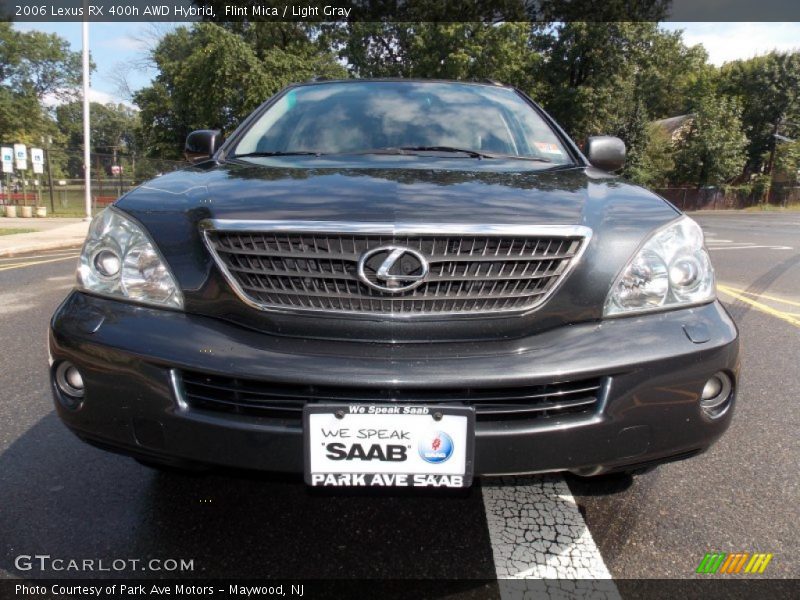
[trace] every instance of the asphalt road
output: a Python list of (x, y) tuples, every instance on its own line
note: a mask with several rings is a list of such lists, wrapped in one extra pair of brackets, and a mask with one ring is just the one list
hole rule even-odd
[(661, 577), (680, 578), (691, 576), (706, 552), (767, 552), (775, 555), (768, 568), (771, 576), (800, 578), (800, 540), (796, 531), (800, 499), (800, 441), (796, 432), (800, 431), (800, 369), (800, 213), (772, 214), (719, 213), (694, 214), (703, 227), (717, 276), (720, 297), (729, 308), (740, 329), (742, 349), (741, 385), (732, 427), (708, 453), (684, 462), (664, 465), (648, 475), (635, 478), (630, 486), (615, 492), (613, 486), (593, 486), (570, 478), (570, 485), (609, 570), (616, 578)]
[[(72, 286), (76, 251), (63, 251), (0, 261), (0, 577), (79, 577), (88, 573), (23, 570), (15, 562), (19, 555), (44, 554), (64, 558), (194, 559), (194, 571), (168, 575), (294, 578), (319, 577), (389, 577), (493, 579), (502, 567), (547, 576), (542, 560), (565, 572), (608, 574), (616, 578), (691, 578), (705, 552), (771, 552), (769, 576), (800, 577), (800, 544), (797, 537), (800, 410), (798, 406), (800, 339), (800, 213), (774, 214), (697, 214), (706, 231), (722, 294), (741, 329), (743, 348), (742, 385), (732, 429), (707, 454), (635, 478), (593, 481), (556, 477), (481, 482), (465, 494), (313, 494), (296, 478), (279, 479), (252, 473), (218, 473), (200, 477), (157, 473), (127, 459), (83, 445), (58, 422), (48, 388), (45, 336), (49, 317)], [(515, 511), (524, 534), (517, 543), (495, 517), (497, 511)], [(496, 586), (475, 582), (462, 595), (479, 598), (497, 596)], [(118, 572), (87, 575), (157, 577), (166, 573), (128, 567)], [(553, 514), (553, 541), (544, 533)]]

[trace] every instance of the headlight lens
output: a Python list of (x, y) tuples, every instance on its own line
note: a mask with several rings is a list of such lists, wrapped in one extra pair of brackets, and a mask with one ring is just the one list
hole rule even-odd
[(604, 314), (608, 316), (627, 313), (657, 310), (706, 303), (716, 297), (714, 274), (707, 251), (704, 247), (702, 229), (691, 219), (686, 216), (654, 233), (631, 260), (615, 282), (606, 300)]
[(109, 208), (96, 216), (92, 222), (81, 255), (77, 276), (79, 288), (99, 294), (122, 298), (144, 304), (183, 309), (183, 298), (168, 267), (149, 238), (139, 225), (116, 210)]

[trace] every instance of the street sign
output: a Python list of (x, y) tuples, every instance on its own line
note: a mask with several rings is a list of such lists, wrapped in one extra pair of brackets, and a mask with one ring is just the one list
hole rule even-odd
[(44, 153), (42, 149), (36, 148), (31, 148), (31, 160), (34, 173), (38, 174), (42, 174), (44, 171)]
[(13, 157), (14, 155), (13, 148), (9, 147), (3, 147), (0, 149), (0, 153), (2, 157), (2, 173), (13, 173)]
[(24, 171), (27, 170), (27, 147), (23, 144), (14, 144), (13, 148), (14, 150), (14, 156), (16, 165), (16, 169)]

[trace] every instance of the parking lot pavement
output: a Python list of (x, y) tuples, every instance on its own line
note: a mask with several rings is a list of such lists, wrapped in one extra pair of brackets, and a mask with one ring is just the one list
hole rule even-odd
[[(66, 558), (192, 558), (194, 570), (182, 576), (467, 578), (476, 582), (464, 597), (514, 597), (513, 593), (485, 583), (484, 578), (541, 576), (692, 577), (705, 552), (773, 552), (767, 575), (786, 577), (800, 576), (800, 547), (796, 534), (796, 507), (800, 502), (798, 480), (800, 412), (796, 408), (800, 328), (759, 304), (790, 317), (800, 308), (800, 256), (800, 217), (724, 214), (698, 217), (707, 232), (723, 299), (739, 322), (743, 340), (742, 385), (732, 429), (706, 454), (633, 479), (582, 480), (557, 476), (487, 480), (465, 493), (312, 493), (296, 478), (280, 479), (255, 473), (216, 473), (203, 477), (162, 474), (80, 443), (57, 420), (49, 397), (45, 340), (48, 318), (74, 282), (75, 252), (63, 251), (0, 260), (0, 538), (0, 577), (78, 577), (86, 573), (23, 571), (15, 557), (36, 553)], [(163, 577), (165, 573), (129, 568), (120, 572), (90, 574), (96, 576)], [(614, 598), (613, 584), (603, 590)]]

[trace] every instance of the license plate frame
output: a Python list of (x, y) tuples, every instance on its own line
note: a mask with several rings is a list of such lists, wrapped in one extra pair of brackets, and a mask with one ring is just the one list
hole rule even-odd
[[(410, 403), (364, 403), (352, 404), (326, 403), (306, 405), (303, 410), (304, 481), (311, 487), (397, 487), (464, 489), (472, 486), (474, 469), (475, 413), (474, 408), (464, 405), (422, 405)], [(311, 444), (321, 443), (327, 454), (332, 453), (326, 444), (335, 443), (343, 444), (345, 448), (335, 448), (336, 455), (346, 454), (341, 470), (333, 472), (329, 456), (320, 457), (322, 450), (312, 453)], [(383, 439), (355, 437), (360, 430), (378, 431), (381, 427), (397, 433), (409, 432), (409, 439)], [(343, 429), (352, 430), (351, 437), (322, 436), (322, 427), (326, 425), (339, 428), (338, 433)], [(399, 460), (402, 451), (397, 448), (389, 449), (389, 445), (405, 447), (405, 460)], [(373, 444), (378, 444), (380, 450), (375, 450)], [(345, 440), (353, 440), (348, 447)], [(397, 412), (384, 413), (384, 409)], [(378, 468), (369, 470), (375, 464)], [(438, 437), (439, 446), (435, 446)]]

